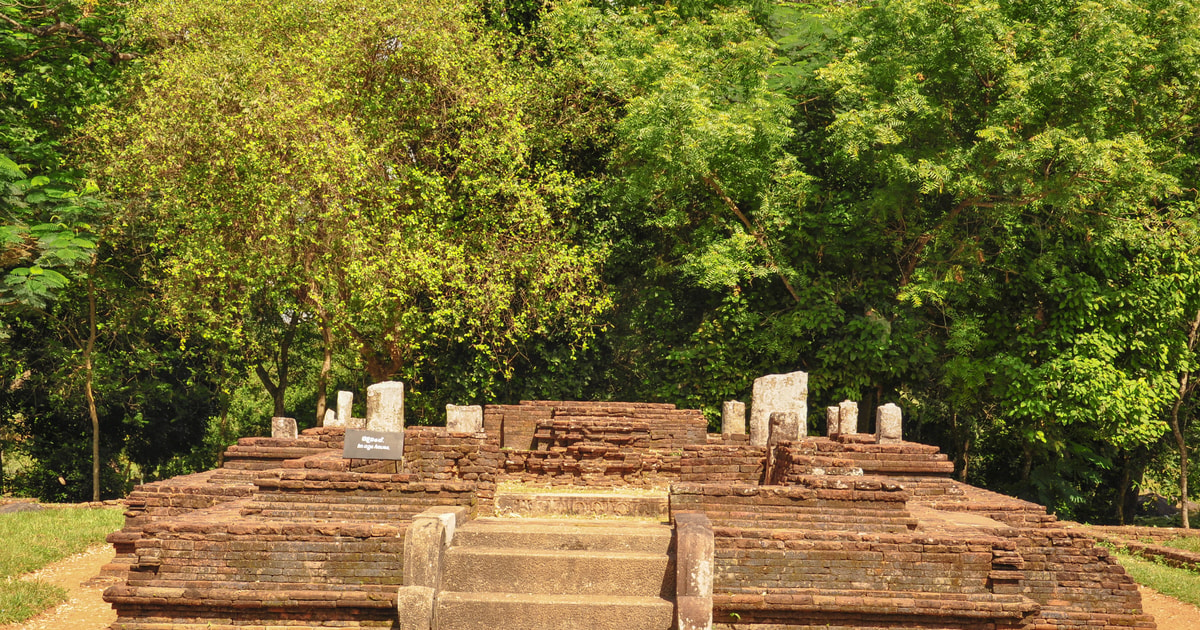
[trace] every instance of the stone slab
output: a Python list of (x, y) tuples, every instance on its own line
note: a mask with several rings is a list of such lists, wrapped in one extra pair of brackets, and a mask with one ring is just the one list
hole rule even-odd
[(661, 495), (626, 496), (609, 494), (507, 493), (497, 493), (495, 499), (497, 514), (517, 516), (564, 516), (665, 518), (668, 512), (668, 499), (665, 492)]
[(272, 417), (271, 422), (272, 427), (271, 434), (271, 438), (293, 439), (297, 439), (298, 435), (298, 427), (295, 419), (287, 417)]
[(446, 423), (447, 431), (453, 433), (478, 433), (483, 431), (483, 407), (478, 405), (462, 406), (446, 404)]
[(366, 404), (366, 429), (372, 431), (395, 432), (404, 432), (404, 386), (402, 382), (394, 381), (385, 381), (368, 386)]
[(801, 430), (800, 437), (807, 435), (807, 394), (808, 376), (805, 372), (799, 371), (786, 374), (763, 375), (754, 381), (750, 415), (750, 441), (753, 446), (764, 446), (768, 440), (770, 414), (774, 412), (793, 412), (799, 414)]
[(839, 404), (839, 427), (838, 434), (846, 435), (858, 433), (858, 428), (859, 414), (857, 402), (846, 400)]
[(877, 407), (876, 416), (876, 438), (878, 443), (893, 443), (902, 441), (902, 412), (899, 406), (891, 403)]
[(722, 411), (722, 434), (727, 435), (744, 435), (746, 432), (746, 408), (745, 403), (738, 401), (724, 401)]

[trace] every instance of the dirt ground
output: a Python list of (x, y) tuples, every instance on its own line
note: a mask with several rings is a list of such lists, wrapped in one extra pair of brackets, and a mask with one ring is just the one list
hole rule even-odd
[[(37, 572), (25, 575), (22, 579), (41, 580), (62, 586), (70, 592), (68, 601), (22, 624), (0, 626), (0, 630), (105, 630), (117, 617), (109, 605), (102, 600), (102, 592), (111, 582), (97, 583), (94, 579), (102, 566), (110, 561), (114, 554), (112, 546), (97, 547), (50, 565)], [(1159, 630), (1200, 630), (1200, 609), (1145, 588), (1141, 588), (1144, 609), (1156, 618)]]

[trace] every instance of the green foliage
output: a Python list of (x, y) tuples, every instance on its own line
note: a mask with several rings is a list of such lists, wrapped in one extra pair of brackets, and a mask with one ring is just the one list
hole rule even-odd
[(519, 97), (526, 87), (498, 55), (501, 45), (454, 3), (388, 3), (345, 1), (315, 13), (300, 3), (146, 3), (135, 15), (139, 35), (162, 44), (127, 100), (98, 118), (88, 133), (101, 175), (126, 199), (126, 221), (157, 225), (153, 239), (161, 255), (165, 314), (174, 324), (235, 348), (261, 366), (279, 342), (280, 327), (332, 325), (336, 346), (356, 350), (374, 381), (398, 376), (421, 390), (422, 366), (447, 347), (462, 347), (475, 388), (488, 392), (527, 339), (566, 329), (570, 343), (581, 343), (604, 304), (591, 274), (598, 255), (563, 239), (575, 184), (568, 174), (529, 161)]
[(43, 175), (27, 177), (23, 169), (6, 156), (0, 153), (0, 186), (4, 186), (4, 196), (0, 203), (3, 213), (0, 224), (0, 270), (4, 274), (0, 279), (0, 306), (21, 305), (36, 308), (45, 307), (58, 291), (67, 286), (68, 278), (59, 269), (72, 273), (72, 269), (90, 260), (96, 246), (96, 237), (88, 221), (96, 213), (96, 204), (92, 196), (96, 191), (93, 185), (81, 191), (72, 189), (75, 183), (68, 178), (59, 177), (55, 180)]

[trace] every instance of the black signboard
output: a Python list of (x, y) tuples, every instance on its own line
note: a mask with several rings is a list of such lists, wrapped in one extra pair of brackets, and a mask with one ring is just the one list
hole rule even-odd
[(343, 454), (343, 458), (386, 460), (401, 460), (403, 456), (403, 433), (347, 429), (345, 435)]

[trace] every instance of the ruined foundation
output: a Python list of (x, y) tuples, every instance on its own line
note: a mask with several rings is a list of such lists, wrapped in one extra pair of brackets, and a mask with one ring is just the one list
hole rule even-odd
[(545, 401), (483, 407), (483, 432), (408, 427), (401, 461), (342, 459), (343, 426), (309, 429), (295, 437), (245, 438), (227, 451), (224, 468), (141, 486), (129, 496), (126, 527), (108, 537), (119, 553), (104, 573), (122, 579), (104, 593), (119, 613), (112, 630), (315, 630), (319, 628), (729, 628), (763, 630), (923, 628), (931, 630), (1155, 628), (1130, 577), (1084, 532), (1062, 526), (1041, 507), (952, 481), (952, 464), (933, 447), (898, 440), (890, 424), (883, 441), (845, 425), (828, 437), (771, 440), (769, 445), (752, 445), (746, 433), (709, 434), (702, 414), (670, 405)]

